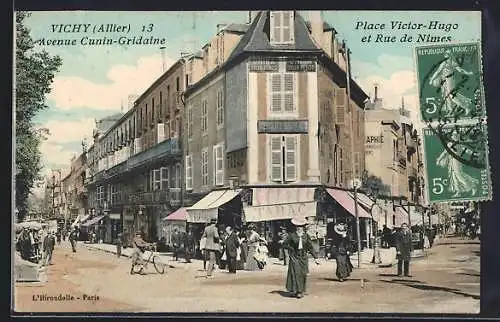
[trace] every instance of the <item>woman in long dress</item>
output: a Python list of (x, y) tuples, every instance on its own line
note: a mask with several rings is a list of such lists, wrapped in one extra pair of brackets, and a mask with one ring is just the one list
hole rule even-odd
[(437, 159), (436, 164), (441, 167), (447, 168), (448, 172), (448, 189), (450, 193), (453, 193), (453, 197), (457, 197), (464, 193), (471, 192), (472, 196), (475, 196), (477, 191), (477, 185), (480, 183), (477, 179), (464, 172), (462, 168), (462, 163), (451, 155), (445, 150), (441, 154)]
[(349, 241), (347, 237), (347, 226), (343, 223), (339, 223), (334, 226), (334, 230), (337, 234), (333, 252), (335, 254), (336, 264), (336, 275), (339, 281), (342, 282), (350, 276), (353, 267), (349, 257), (350, 254), (349, 249)]
[(471, 100), (458, 92), (459, 81), (457, 79), (458, 74), (469, 76), (473, 75), (472, 72), (464, 70), (458, 63), (453, 56), (450, 50), (446, 50), (444, 55), (445, 59), (441, 63), (431, 77), (429, 83), (431, 86), (439, 88), (442, 96), (444, 110), (443, 108), (444, 116), (452, 112), (455, 106), (457, 106), (465, 110), (467, 115), (469, 111), (469, 107), (471, 103)]
[(295, 225), (295, 231), (289, 234), (284, 243), (283, 247), (288, 250), (289, 256), (288, 270), (286, 282), (286, 290), (298, 298), (302, 298), (306, 289), (307, 276), (309, 272), (308, 267), (308, 253), (310, 253), (315, 259), (316, 264), (319, 264), (317, 255), (314, 250), (311, 240), (308, 234), (303, 230), (307, 222), (304, 218), (294, 218), (291, 223)]
[(260, 244), (260, 239), (261, 241), (260, 235), (256, 232), (256, 228), (255, 225), (251, 224), (248, 227), (249, 231), (247, 241), (248, 252), (247, 253), (245, 266), (245, 270), (255, 271), (256, 270), (260, 270), (260, 269), (256, 260), (254, 256)]

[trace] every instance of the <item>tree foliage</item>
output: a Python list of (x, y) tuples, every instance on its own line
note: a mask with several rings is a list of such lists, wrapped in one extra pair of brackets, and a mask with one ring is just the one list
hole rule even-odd
[(34, 42), (30, 35), (30, 31), (25, 25), (25, 21), (30, 15), (26, 12), (16, 12), (16, 39), (15, 74), (15, 108), (16, 130), (16, 206), (19, 211), (19, 221), (26, 216), (28, 209), (28, 198), (35, 181), (39, 179), (39, 173), (41, 169), (41, 154), (39, 149), (40, 143), (49, 132), (45, 129), (37, 129), (32, 119), (41, 111), (49, 108), (45, 103), (45, 96), (50, 92), (53, 79), (61, 64), (61, 59), (57, 56), (52, 57), (45, 51), (36, 51)]
[(382, 182), (381, 178), (378, 177), (369, 173), (365, 169), (362, 176), (362, 190), (371, 195), (384, 196), (391, 196), (391, 191), (390, 186)]

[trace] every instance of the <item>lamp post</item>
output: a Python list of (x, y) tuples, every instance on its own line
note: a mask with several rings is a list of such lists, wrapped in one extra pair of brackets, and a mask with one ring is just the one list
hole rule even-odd
[(350, 71), (350, 54), (351, 52), (349, 48), (348, 49), (344, 40), (342, 46), (339, 50), (346, 62), (346, 89), (347, 93), (346, 108), (350, 116), (350, 131), (351, 163), (351, 176), (353, 188), (353, 192), (356, 222), (357, 243), (358, 247), (357, 255), (358, 263), (357, 265), (359, 269), (361, 266), (361, 246), (360, 225), (360, 221), (359, 217), (358, 208), (357, 195), (358, 185), (357, 181), (355, 177), (355, 159), (354, 161), (355, 154), (354, 150), (355, 146), (354, 141), (354, 111), (355, 107), (353, 108), (350, 107), (351, 94), (350, 89), (351, 74)]
[[(378, 229), (377, 230), (373, 235), (374, 236), (373, 243), (373, 252), (372, 263), (377, 264), (381, 264), (381, 262), (380, 253), (378, 247), (382, 245), (380, 245), (378, 240), (381, 236), (378, 236)], [(372, 227), (373, 225), (374, 220), (373, 216), (373, 212), (376, 205), (378, 207), (377, 203), (378, 195), (378, 190), (377, 188), (373, 188), (370, 194), (368, 195), (373, 202), (373, 203), (370, 208), (370, 214), (372, 218)], [(378, 228), (378, 224), (377, 227)]]

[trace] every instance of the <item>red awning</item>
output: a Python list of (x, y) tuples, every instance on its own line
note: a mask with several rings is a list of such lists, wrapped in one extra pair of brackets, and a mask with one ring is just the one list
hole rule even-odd
[(166, 217), (162, 219), (164, 220), (178, 220), (185, 221), (187, 217), (187, 212), (186, 208), (182, 207), (180, 208), (169, 215)]
[[(346, 210), (355, 217), (355, 205), (353, 197), (351, 197), (347, 191), (329, 188), (330, 189), (326, 189), (329, 194)], [(373, 218), (358, 202), (358, 214), (360, 218)]]

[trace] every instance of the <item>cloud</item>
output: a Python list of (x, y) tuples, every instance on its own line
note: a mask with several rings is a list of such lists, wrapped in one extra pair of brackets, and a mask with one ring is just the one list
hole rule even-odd
[(41, 125), (41, 127), (49, 129), (50, 134), (48, 137), (46, 142), (50, 143), (54, 143), (61, 144), (73, 142), (79, 142), (86, 137), (90, 139), (92, 136), (92, 132), (95, 127), (95, 118), (86, 118), (79, 120), (71, 121), (67, 121), (51, 120)]
[(41, 143), (40, 148), (42, 155), (43, 163), (45, 167), (54, 168), (59, 168), (68, 166), (72, 157), (77, 154), (77, 151), (72, 151), (64, 148), (63, 146), (46, 141)]
[[(122, 104), (127, 105), (129, 95), (143, 93), (162, 73), (162, 60), (161, 55), (153, 55), (139, 58), (135, 65), (114, 65), (108, 70), (107, 75), (109, 82), (105, 83), (96, 83), (84, 78), (77, 76), (55, 76), (51, 92), (48, 96), (48, 99), (54, 100), (56, 108), (66, 110), (83, 107), (95, 109), (116, 110), (120, 110)], [(167, 56), (165, 60), (167, 68), (171, 66), (175, 61)]]
[(383, 107), (389, 109), (397, 109), (401, 107), (403, 99), (405, 108), (411, 112), (411, 117), (413, 122), (417, 127), (421, 127), (422, 125), (419, 119), (419, 106), (416, 83), (416, 76), (413, 70), (412, 61), (411, 57), (402, 56), (382, 55), (377, 58), (377, 63), (370, 63), (362, 61), (353, 62), (359, 72), (356, 80), (369, 96), (373, 99), (375, 95), (374, 90), (375, 84), (378, 87), (377, 96), (383, 100)]

